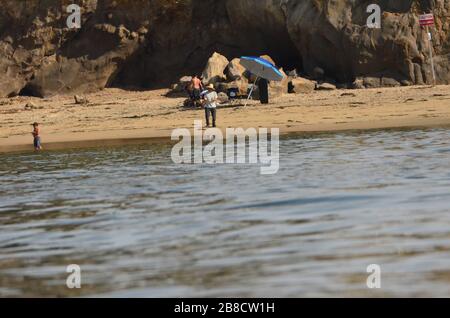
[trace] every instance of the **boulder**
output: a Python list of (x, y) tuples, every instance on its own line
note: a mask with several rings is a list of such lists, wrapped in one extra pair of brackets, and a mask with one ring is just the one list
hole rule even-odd
[(178, 83), (174, 84), (171, 85), (171, 89), (173, 93), (178, 93), (185, 92), (185, 91), (187, 87), (191, 82), (192, 81), (192, 77), (190, 76), (184, 76), (179, 79)]
[(321, 83), (316, 85), (316, 90), (322, 90), (326, 91), (335, 90), (337, 89), (335, 84), (329, 83), (324, 82), (326, 83)]
[(36, 109), (38, 108), (36, 104), (32, 102), (28, 102), (24, 107), (25, 110), (31, 110)]
[(249, 84), (247, 80), (243, 78), (242, 79), (234, 81), (230, 83), (229, 84), (229, 88), (236, 88), (238, 91), (238, 95), (241, 96), (245, 96), (248, 94), (248, 90)]
[(202, 76), (204, 84), (215, 84), (222, 81), (225, 81), (226, 79), (224, 72), (227, 67), (229, 63), (228, 59), (224, 56), (216, 52), (209, 58), (209, 59), (205, 68), (202, 73)]
[(178, 84), (182, 86), (185, 86), (190, 84), (192, 80), (192, 76), (184, 76), (179, 79)]
[(261, 55), (260, 58), (264, 59), (269, 62), (275, 66), (276, 66), (276, 62), (273, 60), (271, 56), (267, 55)]
[(280, 69), (280, 71), (284, 76), (282, 81), (270, 81), (269, 84), (269, 98), (276, 98), (288, 93), (289, 81), (290, 81), (288, 77), (283, 70), (284, 69)]
[(401, 86), (401, 83), (395, 79), (387, 77), (382, 77), (381, 80), (381, 86), (386, 87), (396, 87)]
[(81, 105), (86, 104), (90, 103), (89, 102), (89, 101), (85, 96), (75, 95), (74, 98), (75, 104)]
[(310, 93), (310, 92), (314, 91), (316, 86), (316, 82), (311, 80), (300, 77), (295, 77), (297, 78), (292, 78), (289, 83), (291, 84), (289, 84), (290, 90), (289, 88), (289, 93), (300, 94)]
[(246, 70), (240, 63), (240, 59), (238, 58), (234, 58), (228, 65), (225, 71), (227, 81), (233, 81), (238, 80), (242, 78), (244, 78), (244, 74)]
[(225, 92), (227, 92), (229, 83), (223, 82), (219, 82), (221, 83), (216, 83), (215, 88), (218, 93), (221, 92), (227, 93)]
[(352, 88), (355, 89), (363, 89), (365, 88), (364, 84), (364, 80), (360, 78), (356, 79), (352, 84)]
[(298, 69), (294, 69), (290, 71), (289, 71), (287, 75), (292, 78), (296, 78), (299, 77), (297, 70)]
[(223, 92), (219, 92), (218, 95), (218, 99), (219, 103), (227, 103), (229, 100), (229, 98), (227, 94)]
[(369, 77), (364, 77), (363, 81), (363, 85), (367, 88), (377, 88), (381, 87), (381, 80), (379, 77), (367, 76)]
[(246, 96), (248, 92), (248, 89), (249, 85), (248, 81), (244, 79), (240, 79), (229, 83), (218, 83), (216, 86), (216, 91), (221, 92), (228, 93), (229, 88), (230, 89), (237, 89), (238, 93), (238, 96)]
[(403, 80), (400, 82), (401, 86), (410, 86), (414, 84), (410, 81), (406, 80)]

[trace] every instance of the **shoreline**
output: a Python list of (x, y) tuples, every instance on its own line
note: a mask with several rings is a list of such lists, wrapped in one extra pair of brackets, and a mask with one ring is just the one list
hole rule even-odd
[[(0, 100), (0, 116), (4, 118), (0, 132), (0, 153), (21, 152), (33, 151), (30, 123), (36, 121), (42, 123), (42, 143), (45, 150), (53, 150), (142, 143), (164, 143), (171, 142), (170, 138), (173, 128), (187, 128), (192, 131), (195, 119), (204, 121), (204, 112), (200, 110), (185, 109), (179, 108), (185, 98), (176, 98), (166, 97), (167, 90), (163, 90), (131, 92), (118, 89), (107, 89), (87, 96), (91, 103), (87, 105), (75, 105), (72, 96), (60, 96), (49, 99), (39, 99), (31, 97), (19, 97)], [(253, 101), (246, 107), (226, 107), (218, 110), (218, 127), (224, 130), (228, 127), (239, 128), (279, 128), (282, 135), (291, 134), (315, 134), (329, 132), (362, 131), (384, 129), (416, 129), (439, 127), (450, 127), (450, 85), (442, 85), (433, 87), (408, 87), (353, 90), (316, 91), (308, 94), (284, 95), (266, 106)], [(24, 105), (31, 104), (35, 106), (32, 110), (24, 109)]]
[[(126, 137), (118, 137), (104, 138), (105, 136), (99, 134), (98, 138), (91, 134), (88, 136), (80, 134), (81, 135), (69, 137), (67, 135), (55, 136), (52, 138), (54, 141), (43, 143), (44, 151), (49, 150), (51, 151), (60, 150), (95, 148), (103, 146), (108, 147), (145, 144), (168, 144), (175, 143), (178, 141), (172, 141), (170, 136), (152, 136), (144, 137), (134, 136), (131, 134)], [(393, 131), (408, 130), (420, 130), (446, 128), (450, 129), (450, 120), (442, 123), (438, 123), (420, 124), (422, 125), (404, 123), (402, 126), (380, 125), (369, 126), (365, 123), (361, 123), (360, 128), (356, 125), (352, 128), (329, 128), (321, 127), (324, 129), (318, 130), (280, 130), (280, 137), (307, 136), (315, 136), (324, 134), (339, 133), (358, 133), (389, 130)], [(34, 152), (32, 143), (13, 143), (9, 145), (4, 145), (0, 146), (0, 154), (13, 153), (27, 153)], [(112, 132), (104, 132), (108, 134)]]

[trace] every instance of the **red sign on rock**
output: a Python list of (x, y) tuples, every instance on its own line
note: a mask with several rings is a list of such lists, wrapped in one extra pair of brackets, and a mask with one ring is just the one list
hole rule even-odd
[(433, 26), (434, 24), (434, 18), (433, 14), (423, 14), (425, 15), (420, 15), (419, 18), (420, 26)]

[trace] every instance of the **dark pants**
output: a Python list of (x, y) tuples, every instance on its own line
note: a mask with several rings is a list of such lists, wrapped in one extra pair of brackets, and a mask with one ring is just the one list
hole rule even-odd
[(35, 150), (36, 149), (40, 149), (41, 147), (41, 140), (39, 136), (35, 136), (37, 137), (34, 137), (34, 142), (33, 142)]
[(194, 99), (194, 94), (193, 90), (187, 89), (186, 90), (186, 91), (189, 97), (189, 99), (193, 101)]
[(201, 102), (200, 104), (201, 97), (201, 93), (200, 89), (193, 89), (192, 94), (192, 99), (194, 103), (194, 106), (200, 106)]
[(195, 101), (199, 101), (201, 97), (200, 95), (201, 93), (200, 89), (193, 89), (192, 92), (192, 96)]
[(208, 127), (210, 124), (210, 114), (212, 117), (213, 123), (213, 127), (216, 127), (216, 115), (217, 113), (216, 108), (205, 108), (206, 124)]

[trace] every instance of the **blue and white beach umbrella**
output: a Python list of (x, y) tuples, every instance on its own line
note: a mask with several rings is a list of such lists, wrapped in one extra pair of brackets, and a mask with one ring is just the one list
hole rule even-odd
[(246, 68), (250, 72), (260, 78), (263, 78), (270, 81), (283, 81), (284, 76), (272, 63), (262, 58), (258, 57), (253, 57), (243, 56), (240, 60), (240, 64)]
[(269, 81), (283, 81), (284, 76), (273, 64), (265, 59), (258, 57), (254, 57), (244, 56), (240, 58), (240, 64), (246, 68), (250, 72), (256, 76), (255, 82), (252, 86), (248, 96), (247, 101), (244, 106), (246, 106), (248, 101), (251, 97), (257, 80), (261, 78), (265, 79)]

